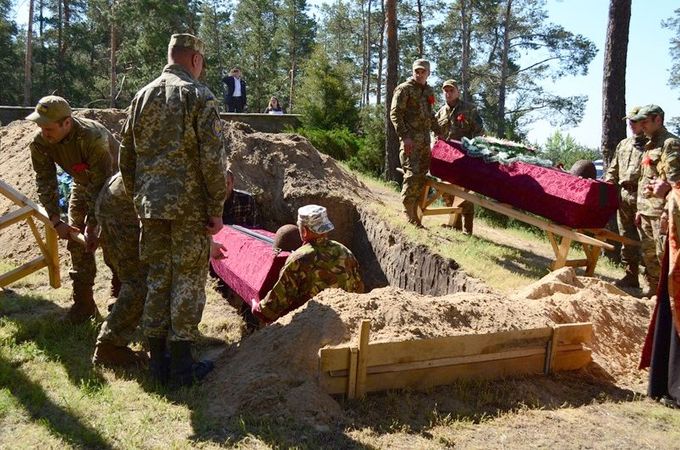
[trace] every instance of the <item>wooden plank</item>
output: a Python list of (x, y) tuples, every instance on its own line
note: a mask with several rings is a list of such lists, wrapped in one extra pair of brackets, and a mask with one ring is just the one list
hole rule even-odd
[(362, 320), (360, 327), (360, 331), (358, 351), (358, 358), (356, 380), (356, 387), (355, 391), (357, 398), (364, 398), (366, 391), (367, 363), (370, 355), (369, 346), (370, 320)]
[(40, 256), (30, 261), (15, 269), (0, 275), (0, 287), (4, 287), (42, 268), (47, 267), (47, 262), (45, 256)]
[(439, 182), (432, 181), (432, 184), (435, 188), (465, 199), (486, 208), (525, 222), (540, 228), (571, 239), (575, 241), (599, 246), (609, 250), (614, 250), (614, 246), (587, 235), (538, 217), (530, 215), (514, 208), (514, 207), (483, 197), (478, 194), (471, 191), (467, 191), (460, 187), (449, 183)]
[(45, 244), (42, 239), (42, 237), (34, 221), (30, 216), (26, 220), (30, 228), (38, 246), (40, 248), (41, 252), (46, 259), (46, 261), (49, 261), (50, 256), (47, 248)]
[[(517, 349), (521, 347), (527, 348), (545, 344), (552, 334), (552, 329), (548, 327), (524, 330), (513, 330), (488, 334), (449, 336), (436, 338), (396, 342), (374, 343), (370, 344), (369, 366), (414, 362), (442, 358), (501, 352), (505, 349)], [(345, 346), (336, 348), (325, 348), (320, 350), (320, 370), (326, 371), (347, 370), (349, 348)]]
[(16, 210), (6, 214), (0, 217), (0, 229), (21, 221), (31, 216), (33, 209), (29, 206), (24, 206)]
[(592, 343), (593, 331), (592, 322), (582, 322), (580, 323), (576, 323), (560, 324), (555, 326), (556, 333), (556, 337), (559, 346), (581, 343), (589, 347)]
[(347, 379), (347, 391), (346, 389), (348, 399), (354, 399), (356, 396), (357, 374), (358, 358), (359, 353), (357, 347), (351, 347), (350, 352), (349, 367)]
[(610, 230), (603, 228), (585, 228), (578, 231), (585, 233), (591, 233), (596, 239), (603, 240), (607, 240), (619, 242), (624, 244), (628, 246), (640, 246), (640, 242), (621, 235), (614, 232)]
[(423, 210), (423, 215), (427, 216), (430, 215), (440, 215), (445, 214), (462, 213), (462, 208), (458, 207), (438, 207), (436, 208), (430, 208)]
[(587, 267), (589, 263), (589, 259), (572, 259), (570, 260), (566, 260), (564, 263), (563, 268), (564, 266), (573, 267)]
[(546, 349), (544, 373), (547, 374), (551, 373), (553, 369), (555, 356), (557, 351), (558, 343), (556, 328), (553, 328), (553, 333), (549, 342)]
[(48, 265), (50, 285), (54, 288), (59, 288), (61, 285), (59, 260), (58, 243), (58, 237), (56, 232), (52, 226), (45, 225), (46, 245), (49, 255), (49, 257), (47, 261)]
[(577, 370), (584, 368), (592, 361), (592, 353), (590, 349), (585, 349), (581, 350), (575, 350), (562, 352), (558, 351), (555, 357), (552, 370), (554, 372)]

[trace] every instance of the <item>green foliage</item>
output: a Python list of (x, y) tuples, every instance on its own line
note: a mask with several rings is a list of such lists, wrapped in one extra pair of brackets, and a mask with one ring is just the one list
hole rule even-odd
[(24, 73), (17, 68), (21, 60), (20, 55), (20, 50), (14, 39), (18, 31), (17, 27), (15, 22), (9, 19), (10, 8), (11, 0), (0, 0), (0, 79), (2, 79), (3, 86), (0, 90), (0, 104), (17, 105), (21, 103), (22, 92), (21, 75)]
[(558, 129), (547, 139), (541, 151), (542, 156), (552, 161), (556, 164), (562, 163), (567, 170), (578, 160), (589, 160), (593, 161), (602, 158), (601, 154), (598, 150), (589, 148), (576, 142), (572, 136), (568, 134), (564, 135)]
[(349, 74), (344, 71), (342, 66), (333, 65), (324, 49), (318, 45), (304, 67), (304, 76), (299, 91), (297, 111), (303, 114), (302, 122), (306, 128), (320, 128), (330, 130), (336, 128), (345, 128), (355, 131), (359, 120), (357, 105), (357, 97), (349, 81)]
[(356, 155), (360, 148), (361, 144), (360, 139), (346, 128), (337, 128), (328, 130), (324, 129), (303, 127), (294, 131), (307, 138), (316, 149), (338, 160), (347, 160)]
[(384, 162), (385, 134), (384, 119), (385, 109), (383, 104), (379, 105), (369, 106), (363, 108), (360, 113), (361, 125), (361, 136), (360, 147), (357, 153), (347, 162), (350, 168), (379, 178), (383, 174), (384, 168)]

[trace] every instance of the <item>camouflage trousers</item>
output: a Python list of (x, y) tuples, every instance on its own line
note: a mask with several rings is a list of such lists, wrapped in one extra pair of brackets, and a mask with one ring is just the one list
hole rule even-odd
[(415, 217), (416, 210), (420, 201), (430, 163), (431, 155), (429, 134), (421, 136), (417, 136), (413, 138), (414, 146), (410, 155), (406, 155), (403, 149), (403, 142), (400, 151), (400, 161), (404, 174), (401, 195), (402, 202), (404, 206), (404, 211), (411, 217)]
[(138, 223), (121, 223), (115, 220), (103, 218), (99, 218), (99, 224), (101, 228), (100, 243), (105, 259), (117, 273), (121, 283), (120, 292), (111, 312), (103, 323), (96, 343), (108, 342), (116, 346), (126, 346), (130, 341), (141, 319), (147, 292), (146, 278), (147, 268), (140, 260), (139, 253), (139, 244), (140, 228)]
[[(617, 212), (617, 220), (619, 232), (625, 237), (636, 241), (640, 241), (638, 230), (635, 224), (635, 217), (637, 209), (637, 193), (628, 191), (625, 189), (621, 189), (621, 200), (619, 208)], [(627, 245), (623, 244), (621, 250), (622, 261), (627, 268), (632, 268), (636, 274), (640, 261), (640, 247)]]
[[(86, 252), (85, 247), (79, 243), (69, 240), (67, 243), (67, 249), (70, 253), (72, 265), (69, 275), (74, 285), (89, 286), (93, 286), (96, 273), (95, 253)], [(68, 223), (84, 232), (85, 227), (86, 217), (88, 211), (86, 187), (73, 182), (69, 204), (68, 213)]]
[[(660, 232), (660, 218), (651, 216), (641, 215), (641, 221), (639, 229), (640, 235), (642, 258), (646, 268), (646, 275), (648, 280), (651, 284), (658, 283), (660, 272), (660, 262), (662, 255), (665, 241), (665, 237)], [(654, 290), (657, 285), (651, 286)]]
[(174, 220), (142, 219), (142, 231), (140, 243), (141, 260), (148, 266), (147, 285), (148, 290), (143, 315), (143, 327), (146, 336), (162, 338), (168, 336), (171, 341), (195, 340), (205, 303), (205, 287), (208, 270), (210, 239), (206, 234), (204, 222)]

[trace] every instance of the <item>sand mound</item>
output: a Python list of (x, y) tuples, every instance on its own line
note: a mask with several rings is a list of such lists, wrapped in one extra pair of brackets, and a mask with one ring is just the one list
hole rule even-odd
[(505, 297), (495, 294), (462, 293), (440, 297), (428, 297), (389, 287), (358, 295), (336, 290), (324, 291), (300, 309), (244, 340), (238, 350), (221, 360), (205, 388), (214, 400), (211, 413), (224, 419), (238, 415), (293, 417), (309, 423), (327, 423), (343, 419), (343, 412), (335, 400), (320, 390), (316, 383), (318, 348), (356, 342), (361, 319), (372, 320), (371, 342), (404, 340), (540, 327), (557, 323), (593, 321), (595, 333), (593, 347), (594, 359), (609, 376), (635, 378), (635, 368), (651, 309), (650, 303), (625, 295), (613, 295), (606, 282), (573, 276), (573, 269), (567, 268), (534, 284), (534, 288), (554, 285), (556, 278), (572, 281), (563, 283), (575, 289), (574, 293), (566, 294), (559, 289), (540, 298)]

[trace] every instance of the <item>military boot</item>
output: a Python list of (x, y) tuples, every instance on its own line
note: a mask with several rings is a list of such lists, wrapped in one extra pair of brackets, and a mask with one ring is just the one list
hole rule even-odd
[(97, 317), (98, 311), (93, 296), (93, 289), (91, 285), (75, 284), (73, 286), (73, 297), (74, 303), (68, 312), (64, 321), (74, 324), (80, 324), (86, 321)]
[(473, 226), (474, 214), (463, 214), (462, 216), (463, 220), (464, 234), (468, 235), (472, 235), (473, 230)]
[(620, 279), (615, 281), (615, 285), (619, 287), (626, 288), (633, 288), (638, 289), (640, 288), (639, 279), (639, 275), (637, 267), (631, 267), (626, 268), (624, 276)]
[(166, 338), (149, 337), (148, 339), (150, 350), (149, 370), (152, 378), (157, 382), (163, 385), (167, 385), (169, 378), (169, 359), (167, 353)]
[(92, 360), (93, 364), (98, 364), (110, 367), (121, 366), (123, 367), (138, 366), (144, 365), (148, 359), (144, 352), (136, 352), (126, 346), (117, 346), (109, 342), (101, 342), (96, 345), (94, 354)]
[(192, 384), (203, 379), (210, 371), (214, 369), (214, 363), (208, 360), (195, 362), (191, 353), (191, 341), (170, 341), (170, 387), (175, 388), (194, 385)]
[(424, 228), (416, 212), (416, 210), (417, 206), (413, 205), (414, 206), (406, 207), (406, 211), (404, 211), (404, 215), (409, 224), (410, 223), (418, 228)]

